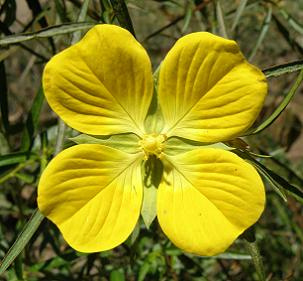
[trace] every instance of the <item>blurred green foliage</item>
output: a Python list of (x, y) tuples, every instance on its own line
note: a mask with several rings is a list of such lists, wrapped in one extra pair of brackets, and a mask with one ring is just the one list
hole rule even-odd
[[(253, 63), (264, 69), (270, 85), (270, 93), (258, 124), (267, 119), (278, 107), (284, 97), (292, 97), (298, 70), (302, 69), (303, 39), (303, 1), (284, 0), (170, 0), (125, 1), (91, 0), (83, 21), (79, 14), (84, 1), (78, 0), (56, 0), (52, 1), (34, 0), (0, 0), (0, 226), (0, 256), (9, 268), (0, 275), (0, 280), (44, 280), (48, 281), (59, 280), (108, 280), (112, 281), (135, 280), (214, 281), (227, 280), (303, 280), (303, 211), (302, 207), (303, 149), (303, 95), (299, 80), (294, 98), (287, 108), (283, 107), (274, 123), (258, 134), (245, 137), (249, 149), (238, 139), (231, 144), (253, 162), (263, 164), (273, 181), (274, 189), (267, 185), (267, 207), (261, 219), (248, 234), (254, 234), (256, 241), (251, 243), (239, 238), (226, 253), (210, 258), (194, 256), (182, 252), (169, 242), (155, 220), (148, 231), (140, 220), (134, 232), (124, 244), (111, 251), (89, 254), (78, 253), (68, 247), (55, 226), (36, 212), (36, 189), (40, 174), (53, 154), (59, 152), (61, 145), (70, 146), (68, 138), (75, 136), (75, 132), (58, 124), (57, 118), (44, 101), (41, 79), (44, 64), (56, 53), (70, 45), (74, 33), (78, 35), (96, 23), (115, 23), (129, 29), (149, 52), (155, 70), (176, 39), (187, 33), (203, 30), (231, 38), (237, 41), (246, 57)], [(249, 248), (258, 245), (263, 262), (265, 279), (253, 262)], [(14, 248), (9, 250), (33, 213), (34, 217)], [(64, 131), (65, 143), (58, 139), (58, 127), (60, 136)], [(12, 252), (17, 257), (11, 265)], [(267, 159), (261, 155), (271, 155)]]

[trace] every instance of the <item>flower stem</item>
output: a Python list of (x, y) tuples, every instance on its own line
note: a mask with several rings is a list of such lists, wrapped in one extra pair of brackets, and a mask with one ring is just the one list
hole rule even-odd
[(258, 276), (258, 280), (261, 281), (265, 281), (266, 279), (264, 269), (263, 260), (262, 262), (262, 257), (259, 250), (256, 242), (250, 242), (245, 239), (244, 240), (245, 246), (252, 258), (253, 263), (256, 270), (256, 272)]

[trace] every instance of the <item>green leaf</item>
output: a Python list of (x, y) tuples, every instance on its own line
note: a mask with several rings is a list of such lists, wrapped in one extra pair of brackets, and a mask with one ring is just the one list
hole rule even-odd
[(190, 22), (191, 21), (194, 9), (194, 8), (191, 1), (188, 1), (186, 4), (185, 9), (185, 13), (183, 25), (181, 32), (184, 33), (185, 33), (189, 26)]
[(60, 18), (60, 21), (63, 22), (68, 22), (70, 21), (67, 14), (66, 7), (67, 6), (64, 6), (61, 2), (61, 0), (54, 0), (57, 13)]
[(301, 45), (296, 41), (296, 37), (294, 37), (292, 33), (288, 30), (288, 26), (286, 26), (274, 13), (273, 15), (273, 19), (275, 23), (277, 26), (278, 30), (284, 38), (291, 48), (297, 51), (301, 54), (303, 54), (303, 49)]
[[(83, 4), (82, 5), (80, 12), (78, 16), (77, 22), (83, 22), (85, 20), (88, 8), (89, 2), (91, 0), (85, 0)], [(82, 36), (81, 30), (76, 30), (78, 31), (73, 32), (72, 37), (71, 44), (75, 44), (76, 43), (81, 39), (81, 34)]]
[(298, 226), (297, 222), (290, 217), (289, 214), (288, 206), (282, 205), (280, 201), (276, 197), (272, 197), (271, 200), (272, 203), (284, 227), (286, 227), (286, 229), (290, 229), (294, 231), (299, 239), (301, 240), (301, 244), (303, 241), (303, 229), (299, 226)]
[(125, 276), (123, 270), (118, 269), (116, 270), (111, 271), (110, 276), (110, 281), (125, 281)]
[(303, 35), (303, 26), (295, 19), (280, 5), (279, 7), (279, 11), (280, 13), (292, 28), (296, 31), (302, 35)]
[(295, 94), (297, 90), (301, 84), (303, 80), (303, 69), (302, 69), (297, 78), (295, 82), (288, 93), (284, 98), (280, 104), (268, 118), (260, 124), (257, 128), (253, 128), (246, 133), (245, 135), (249, 135), (256, 134), (262, 131), (272, 124), (279, 116), (284, 110), (287, 106)]
[(25, 226), (12, 246), (4, 257), (0, 265), (0, 274), (4, 274), (3, 273), (10, 265), (20, 253), (22, 251), (38, 228), (44, 217), (40, 212), (40, 211), (36, 209), (31, 218)]
[(20, 280), (24, 280), (23, 277), (24, 273), (23, 268), (23, 263), (22, 256), (20, 255), (15, 259), (14, 264), (14, 268), (16, 275), (19, 281)]
[(102, 15), (101, 17), (103, 22), (108, 24), (112, 24), (113, 21), (115, 16), (112, 6), (109, 1), (111, 0), (100, 0), (101, 9), (102, 11)]
[(129, 153), (136, 153), (140, 151), (141, 149), (139, 145), (139, 140), (140, 140), (136, 135), (131, 133), (132, 134), (120, 134), (108, 136), (93, 136), (82, 134), (79, 135), (75, 137), (68, 139), (78, 144), (100, 144), (108, 146), (114, 148), (122, 150)]
[(2, 167), (10, 165), (18, 164), (24, 162), (28, 159), (33, 158), (34, 154), (30, 153), (20, 152), (16, 152), (18, 153), (13, 153), (5, 155), (1, 155), (0, 158), (0, 167)]
[(37, 262), (30, 267), (29, 270), (31, 272), (41, 272), (42, 270), (46, 271), (47, 270), (57, 269), (64, 266), (69, 266), (67, 265), (71, 262), (64, 259), (65, 258), (58, 256), (56, 256), (52, 258), (45, 261), (39, 262)]
[[(265, 176), (265, 177), (273, 187), (276, 192), (281, 196), (284, 201), (286, 201), (286, 198), (283, 192), (286, 191), (291, 195), (298, 199), (301, 202), (303, 202), (303, 191), (301, 188), (291, 184), (286, 180), (277, 174), (260, 163), (248, 154), (247, 152), (236, 150), (235, 153), (239, 155), (241, 157), (245, 159), (253, 165), (261, 174)], [(301, 186), (303, 186), (303, 182), (302, 181)]]
[(245, 9), (246, 3), (247, 5), (248, 0), (240, 0), (240, 2), (236, 11), (236, 14), (232, 25), (231, 30), (234, 31), (238, 24), (242, 14), (243, 14), (243, 13)]
[(14, 175), (25, 183), (30, 184), (34, 182), (35, 178), (33, 175), (22, 173), (17, 173)]
[(145, 278), (149, 271), (151, 266), (149, 261), (144, 261), (144, 262), (140, 267), (138, 277), (138, 281), (142, 281), (146, 280)]
[(262, 160), (263, 165), (271, 167), (272, 170), (277, 171), (276, 173), (280, 176), (286, 179), (290, 184), (301, 187), (303, 188), (303, 178), (294, 171), (291, 166), (284, 153), (283, 152), (283, 157), (281, 154), (276, 156), (278, 156), (278, 158), (273, 156), (274, 157), (267, 158)]
[[(36, 208), (32, 216), (23, 229), (12, 246), (4, 257), (0, 265), (0, 274), (2, 274), (11, 264), (21, 252), (28, 243), (40, 225), (44, 218), (43, 214)], [(11, 157), (8, 159), (3, 159), (2, 162), (15, 160), (17, 159), (17, 157), (13, 158)], [(18, 156), (21, 157), (26, 157), (30, 154), (19, 153)], [(87, 3), (84, 3), (83, 9), (87, 9)], [(45, 32), (43, 36), (47, 37)], [(1, 163), (1, 156), (0, 157), (0, 165)], [(34, 116), (40, 116), (36, 115), (36, 111)], [(65, 135), (63, 131), (62, 136)], [(79, 30), (79, 27), (75, 30)], [(48, 30), (43, 30), (46, 32)], [(74, 30), (69, 32), (76, 31)], [(57, 146), (56, 148), (55, 150), (57, 150)], [(81, 16), (81, 11), (80, 14)], [(41, 31), (40, 34), (41, 36)]]
[(289, 73), (291, 73), (303, 69), (303, 60), (299, 60), (301, 61), (296, 61), (289, 63), (276, 66), (263, 70), (264, 73), (267, 78), (272, 77), (277, 77), (284, 74)]
[(118, 21), (121, 26), (122, 27), (126, 29), (134, 35), (134, 37), (136, 37), (132, 22), (128, 12), (128, 10), (124, 0), (110, 0), (113, 9), (116, 17), (117, 17)]
[(219, 0), (217, 0), (216, 3), (216, 14), (219, 27), (219, 32), (222, 37), (228, 38), (228, 36), (227, 34), (224, 20), (223, 11)]
[(272, 187), (277, 194), (282, 198), (284, 202), (287, 202), (287, 198), (285, 193), (282, 187), (274, 180), (273, 179), (266, 169), (262, 168), (265, 166), (259, 166), (260, 163), (255, 163), (251, 162), (251, 163), (259, 172), (268, 182)]
[(272, 8), (269, 4), (268, 8), (267, 13), (265, 17), (257, 40), (256, 43), (249, 56), (248, 59), (250, 61), (253, 59), (262, 43), (266, 35), (269, 28), (270, 23), (272, 18)]
[(29, 149), (31, 146), (33, 142), (38, 126), (39, 118), (44, 99), (44, 95), (42, 87), (40, 87), (33, 102), (32, 108), (31, 109), (28, 115), (25, 128), (24, 129), (21, 141), (21, 151), (25, 151)]
[(0, 46), (5, 45), (14, 44), (31, 40), (39, 38), (44, 38), (61, 35), (91, 28), (95, 24), (91, 23), (85, 23), (81, 22), (83, 23), (71, 23), (58, 25), (42, 29), (39, 31), (31, 33), (26, 33), (8, 36), (1, 39), (0, 40)]

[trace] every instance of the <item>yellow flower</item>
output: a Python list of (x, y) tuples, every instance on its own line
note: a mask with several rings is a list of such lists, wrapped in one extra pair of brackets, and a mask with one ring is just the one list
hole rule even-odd
[[(169, 52), (161, 65), (156, 100), (153, 99), (154, 87), (150, 60), (145, 50), (128, 31), (113, 25), (97, 25), (88, 32), (80, 42), (55, 56), (46, 65), (43, 77), (43, 84), (46, 97), (53, 110), (71, 127), (86, 134), (99, 135), (108, 135), (132, 133), (136, 136), (135, 151), (130, 152), (103, 144), (79, 144), (64, 150), (51, 161), (42, 175), (38, 189), (38, 205), (43, 214), (56, 224), (69, 244), (77, 250), (84, 252), (96, 252), (110, 249), (124, 242), (133, 230), (140, 215), (144, 193), (144, 178), (142, 167), (145, 160), (158, 157), (164, 165), (164, 172), (157, 190), (157, 217), (162, 230), (175, 245), (185, 251), (201, 255), (213, 255), (224, 251), (246, 229), (258, 220), (264, 208), (265, 198), (263, 182), (254, 168), (232, 152), (200, 145), (182, 153), (174, 152), (172, 143), (182, 143), (182, 139), (208, 144), (231, 139), (241, 135), (252, 125), (261, 109), (267, 90), (265, 78), (261, 71), (247, 62), (235, 42), (204, 32), (193, 33), (180, 38)], [(152, 101), (158, 102), (163, 118), (155, 119), (160, 114), (154, 114), (151, 119), (156, 126), (148, 125), (149, 111)]]

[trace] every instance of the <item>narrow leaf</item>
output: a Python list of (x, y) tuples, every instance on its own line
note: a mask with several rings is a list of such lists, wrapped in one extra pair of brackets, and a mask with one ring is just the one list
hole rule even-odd
[(12, 165), (24, 162), (29, 158), (27, 157), (31, 158), (33, 155), (34, 154), (30, 154), (23, 152), (17, 152), (19, 153), (14, 153), (5, 155), (1, 155), (0, 158), (0, 167), (9, 166), (7, 165)]
[(126, 29), (130, 32), (135, 36), (135, 33), (131, 19), (129, 15), (127, 7), (124, 0), (110, 0), (111, 3), (115, 14), (121, 26), (122, 27)]
[[(266, 175), (266, 178), (270, 179), (270, 183), (274, 185), (277, 188), (281, 190), (281, 189), (287, 191), (296, 198), (300, 198), (299, 199), (301, 202), (303, 198), (303, 190), (300, 188), (296, 186), (291, 184), (286, 180), (277, 174), (260, 163), (252, 157), (246, 152), (240, 151), (238, 150), (234, 152), (237, 154), (241, 157), (245, 159), (253, 165), (261, 173)], [(301, 186), (303, 186), (303, 182), (302, 181)], [(282, 198), (285, 200), (283, 197)]]
[(287, 202), (287, 198), (285, 192), (284, 194), (283, 188), (279, 186), (279, 184), (274, 181), (270, 175), (266, 170), (259, 166), (258, 165), (257, 163), (252, 163), (251, 161), (251, 163), (258, 171), (268, 182), (276, 193), (282, 198), (284, 202)]
[(185, 9), (185, 14), (183, 26), (181, 31), (182, 33), (186, 32), (187, 28), (188, 29), (190, 22), (192, 18), (193, 12), (194, 10), (191, 4), (191, 2), (188, 2), (185, 8), (186, 10)]
[(219, 32), (222, 37), (228, 38), (224, 21), (224, 18), (222, 8), (219, 0), (216, 3), (216, 11), (217, 19), (219, 27)]
[(10, 265), (20, 253), (22, 251), (38, 228), (44, 217), (37, 208), (32, 216), (21, 232), (16, 240), (10, 249), (1, 262), (0, 267), (0, 274), (2, 274)]
[(256, 128), (252, 129), (245, 134), (248, 135), (256, 134), (262, 131), (272, 124), (279, 116), (284, 110), (287, 106), (295, 94), (297, 90), (301, 84), (303, 80), (303, 69), (302, 69), (297, 78), (295, 82), (288, 93), (284, 98), (280, 104), (270, 116)]
[[(33, 214), (31, 218), (25, 226), (8, 252), (3, 259), (0, 265), (0, 274), (2, 274), (11, 264), (21, 252), (27, 244), (38, 228), (44, 218), (43, 214), (37, 209), (36, 209)], [(63, 143), (64, 130), (65, 126), (63, 122), (60, 122), (64, 125), (59, 126), (59, 137), (57, 138), (57, 142), (55, 152), (57, 154), (61, 148), (61, 145), (57, 144), (60, 142)], [(36, 112), (34, 112), (34, 120), (38, 119), (39, 114)], [(82, 9), (87, 10), (87, 0)], [(83, 18), (84, 16), (80, 11), (80, 14)], [(37, 102), (38, 105), (42, 102)], [(78, 30), (77, 29), (71, 32)]]
[[(77, 21), (78, 22), (83, 22), (85, 19), (87, 13), (89, 2), (91, 0), (85, 0), (83, 4), (82, 5)], [(81, 39), (81, 30), (78, 30), (74, 32), (72, 36), (71, 44), (75, 44), (77, 42)]]
[(18, 43), (35, 39), (40, 38), (44, 38), (71, 33), (76, 31), (85, 30), (90, 28), (95, 24), (91, 23), (70, 23), (68, 24), (63, 24), (50, 27), (42, 29), (40, 31), (32, 33), (26, 33), (8, 36), (1, 39), (0, 40), (0, 46), (3, 45), (15, 44)]
[(119, 270), (113, 270), (112, 272), (111, 270), (110, 277), (110, 281), (125, 281), (125, 277), (123, 271)]
[[(46, 16), (46, 11), (43, 11), (41, 6), (39, 0), (26, 0), (27, 4), (30, 9), (32, 13), (33, 17), (39, 24), (41, 28), (47, 28), (48, 26), (48, 24)], [(56, 52), (56, 47), (54, 41), (52, 37), (49, 37), (48, 40), (50, 46), (53, 54), (57, 53)]]
[(238, 6), (234, 20), (234, 22), (233, 22), (231, 30), (234, 31), (238, 24), (242, 14), (248, 1), (249, 0), (240, 0), (239, 6)]
[(301, 54), (303, 54), (303, 49), (301, 45), (297, 42), (295, 37), (292, 35), (288, 29), (288, 25), (287, 27), (274, 13), (273, 15), (273, 19), (277, 26), (278, 30), (284, 38), (287, 43), (288, 43), (290, 47), (297, 51)]
[(38, 126), (39, 118), (44, 99), (44, 95), (42, 87), (40, 87), (33, 102), (32, 108), (31, 109), (28, 115), (25, 127), (23, 133), (21, 143), (21, 151), (25, 151), (29, 149), (31, 146), (33, 142)]
[(284, 18), (289, 24), (291, 27), (302, 35), (303, 35), (303, 25), (301, 24), (288, 13), (283, 7), (279, 6), (279, 11)]
[(272, 77), (277, 77), (281, 75), (294, 72), (303, 69), (303, 60), (299, 60), (301, 61), (296, 61), (289, 63), (276, 66), (263, 70), (263, 72), (267, 78)]
[(270, 5), (268, 8), (267, 14), (263, 22), (259, 36), (255, 45), (249, 56), (249, 61), (251, 61), (253, 59), (262, 43), (268, 31), (272, 16), (272, 9)]
[(66, 6), (61, 3), (61, 0), (54, 0), (57, 13), (60, 18), (61, 22), (69, 22), (70, 20), (67, 14), (66, 7)]

